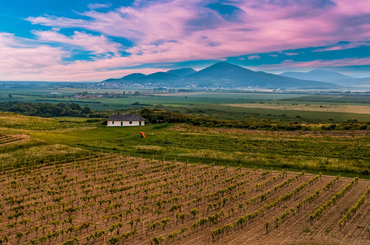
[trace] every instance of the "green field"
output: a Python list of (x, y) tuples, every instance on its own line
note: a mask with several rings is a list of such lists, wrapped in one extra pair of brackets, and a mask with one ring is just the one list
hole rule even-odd
[[(152, 106), (160, 105), (177, 107), (184, 106), (190, 106), (196, 104), (211, 104), (234, 103), (239, 103), (242, 101), (257, 101), (272, 100), (290, 98), (295, 98), (302, 95), (289, 94), (243, 93), (197, 93), (184, 96), (180, 95), (176, 96), (148, 95), (130, 96), (123, 98), (108, 98), (82, 99), (68, 98), (69, 95), (80, 92), (86, 91), (86, 89), (82, 90), (74, 89), (60, 89), (56, 90), (50, 89), (22, 89), (18, 88), (14, 89), (4, 90), (0, 92), (1, 97), (0, 102), (9, 100), (8, 94), (12, 94), (13, 96), (12, 100), (37, 103), (39, 102), (48, 103), (55, 103), (71, 101), (79, 103), (81, 105), (88, 106), (93, 110), (104, 110), (111, 109), (116, 110), (120, 108), (127, 108), (132, 107), (132, 104), (139, 101), (141, 105)], [(123, 92), (123, 90), (87, 90), (88, 93)], [(58, 93), (55, 99), (51, 93)], [(61, 96), (65, 96), (65, 98), (60, 98)]]
[[(30, 153), (38, 157), (38, 161), (44, 157), (51, 158), (55, 155), (65, 154), (66, 149), (70, 148), (74, 152), (90, 151), (99, 152), (113, 152), (160, 159), (177, 159), (183, 161), (200, 162), (209, 163), (214, 162), (220, 165), (240, 165), (251, 168), (256, 166), (266, 168), (286, 168), (299, 170), (303, 169), (314, 172), (337, 173), (354, 176), (360, 173), (362, 177), (367, 177), (370, 157), (370, 135), (358, 135), (345, 133), (342, 137), (332, 136), (326, 132), (307, 135), (301, 132), (292, 133), (276, 132), (278, 133), (239, 130), (235, 129), (215, 129), (173, 124), (162, 128), (155, 125), (140, 127), (107, 128), (100, 120), (89, 122), (65, 118), (49, 119), (22, 116), (10, 113), (0, 113), (0, 134), (27, 134), (31, 136), (28, 140), (1, 148), (3, 164), (26, 164), (33, 159), (26, 156)], [(139, 136), (142, 130), (148, 136), (144, 139)]]
[(288, 101), (292, 101), (299, 102), (297, 101), (303, 102), (301, 101), (308, 102), (322, 102), (341, 103), (370, 103), (370, 95), (364, 96), (366, 95), (356, 95), (350, 96), (352, 95), (342, 96), (338, 95), (334, 96), (324, 95), (312, 95), (308, 96), (303, 96), (298, 98), (294, 98), (284, 99), (282, 100)]
[[(184, 170), (174, 170), (165, 166), (179, 166), (181, 162), (215, 175), (211, 179), (206, 175), (207, 185), (226, 190), (223, 185), (238, 190), (232, 196), (238, 197), (239, 190), (235, 183), (226, 183), (242, 174), (251, 173), (261, 176), (263, 186), (266, 172), (271, 180), (282, 175), (283, 183), (295, 182), (287, 187), (289, 191), (296, 186), (296, 190), (316, 179), (320, 188), (313, 182), (303, 191), (300, 204), (313, 196), (308, 193), (321, 193), (325, 196), (331, 193), (336, 196), (340, 188), (350, 181), (349, 177), (370, 178), (370, 124), (363, 122), (352, 122), (338, 123), (338, 130), (324, 130), (329, 124), (324, 120), (341, 120), (352, 116), (357, 118), (362, 114), (336, 113), (323, 113), (308, 111), (289, 111), (234, 107), (208, 103), (200, 103), (192, 105), (177, 107), (167, 105), (156, 108), (180, 112), (184, 114), (144, 109), (141, 113), (152, 112), (156, 115), (163, 113), (170, 115), (189, 116), (206, 122), (223, 120), (205, 119), (210, 118), (232, 119), (235, 123), (241, 123), (240, 119), (251, 119), (257, 126), (265, 123), (285, 125), (306, 125), (304, 129), (288, 131), (257, 130), (219, 127), (213, 128), (208, 125), (204, 127), (194, 126), (189, 123), (176, 123), (148, 124), (143, 127), (105, 127), (105, 118), (67, 117), (44, 118), (32, 116), (25, 116), (9, 112), (0, 112), (0, 139), (12, 137), (18, 140), (13, 142), (0, 141), (0, 172), (9, 183), (4, 186), (4, 191), (17, 197), (19, 193), (15, 184), (35, 180), (45, 186), (49, 186), (48, 176), (57, 180), (68, 178), (63, 181), (71, 182), (70, 202), (74, 211), (73, 202), (87, 200), (89, 191), (103, 189), (107, 191), (106, 197), (119, 200), (124, 196), (113, 193), (118, 183), (126, 187), (130, 184), (118, 169), (133, 175), (131, 188), (141, 181), (146, 181), (149, 175), (163, 180), (165, 184), (181, 185), (182, 180), (174, 181), (173, 176), (181, 179)], [(99, 227), (110, 227), (104, 217), (118, 217), (113, 209), (108, 213), (102, 204), (107, 200), (100, 198), (92, 203), (97, 206), (94, 216)], [(364, 191), (366, 180), (361, 180), (352, 193), (342, 198), (357, 198)], [(305, 232), (308, 220), (309, 210), (307, 202), (304, 209), (294, 215), (304, 215), (300, 229)], [(88, 203), (81, 203), (79, 219), (90, 220)], [(7, 229), (9, 237), (20, 239), (28, 240), (19, 229), (12, 233)], [(195, 187), (194, 192), (198, 189), (197, 194), (192, 197), (194, 191), (189, 191), (188, 205), (198, 198), (198, 194), (204, 189)], [(249, 181), (249, 174), (246, 183), (252, 192), (257, 191), (261, 184)], [(186, 182), (185, 187), (201, 182), (200, 175), (188, 176), (193, 182)], [(343, 130), (346, 124), (354, 126), (358, 123), (366, 127), (361, 130)], [(46, 224), (42, 229), (50, 228), (54, 221), (33, 218), (34, 223), (42, 221)], [(39, 187), (40, 205), (51, 206), (44, 201), (45, 190)], [(335, 182), (326, 182), (340, 178), (340, 182), (334, 186), (332, 191), (325, 189), (324, 180), (328, 187)], [(307, 176), (304, 183), (296, 177), (288, 178), (280, 173), (288, 173), (292, 176)], [(47, 194), (58, 192), (57, 196), (63, 197), (54, 186), (64, 186), (57, 184), (48, 189)], [(265, 194), (251, 193), (251, 200), (244, 203), (248, 208), (254, 198)], [(346, 210), (351, 206), (353, 201), (344, 201), (341, 210)], [(112, 183), (99, 186), (93, 182), (98, 179)], [(4, 215), (3, 226), (9, 228), (6, 223), (13, 215)], [(127, 205), (136, 204), (139, 199), (134, 195)], [(79, 181), (75, 176), (82, 167), (86, 168), (87, 172), (81, 172)], [(143, 188), (144, 204), (148, 203), (146, 192), (147, 186)], [(81, 200), (76, 188), (86, 191)], [(206, 208), (213, 203), (203, 203), (203, 214), (207, 213)], [(80, 238), (80, 242), (89, 239), (89, 232)], [(279, 196), (293, 195), (294, 192), (281, 192)], [(280, 209), (279, 214), (290, 207), (283, 204)], [(230, 196), (230, 205), (239, 205), (238, 216), (241, 211), (240, 204), (232, 202)], [(127, 217), (123, 226), (128, 229), (130, 222)], [(140, 161), (149, 163), (144, 167), (138, 168)], [(107, 244), (114, 244), (112, 232)], [(102, 175), (101, 166), (106, 166), (106, 175)], [(343, 213), (333, 210), (336, 216), (343, 217)], [(218, 177), (225, 169), (231, 173)], [(160, 217), (150, 211), (154, 221)], [(153, 168), (152, 163), (157, 163), (162, 169)], [(12, 202), (16, 209), (24, 207)], [(140, 132), (145, 132), (146, 138), (141, 138)], [(234, 216), (229, 214), (227, 219), (234, 220)], [(163, 175), (164, 169), (169, 172), (168, 176)], [(296, 197), (291, 201), (295, 203), (300, 199)], [(176, 220), (166, 231), (177, 224)], [(35, 177), (42, 176), (43, 183)], [(194, 223), (194, 219), (189, 219), (189, 224)], [(90, 160), (94, 160), (93, 164), (87, 165)], [(363, 121), (368, 121), (363, 113)], [(191, 234), (201, 234), (191, 230)], [(170, 215), (164, 210), (161, 214)], [(132, 196), (131, 192), (127, 192), (127, 196)], [(166, 97), (170, 102), (173, 97)], [(320, 219), (325, 224), (327, 219)], [(136, 244), (141, 244), (138, 237)], [(136, 111), (138, 107), (128, 110)], [(143, 172), (138, 175), (137, 169)], [(308, 119), (318, 122), (311, 123)], [(215, 165), (223, 168), (211, 167)], [(53, 202), (60, 200), (53, 198)], [(325, 202), (321, 201), (317, 207)], [(25, 199), (18, 198), (19, 202)], [(64, 236), (71, 235), (67, 232)], [(307, 117), (303, 119), (299, 115)]]
[[(364, 115), (364, 112), (356, 113), (356, 107), (352, 111), (351, 106), (370, 106), (370, 96), (364, 95), (353, 95), (349, 94), (343, 95), (309, 95), (301, 93), (287, 92), (288, 93), (256, 92), (206, 92), (162, 93), (153, 95), (154, 91), (145, 91), (153, 94), (145, 95), (131, 95), (138, 90), (92, 89), (83, 89), (61, 88), (57, 90), (50, 88), (5, 88), (0, 91), (0, 102), (12, 101), (16, 101), (38, 103), (78, 103), (82, 108), (86, 106), (95, 111), (106, 111), (108, 115), (117, 110), (130, 111), (134, 111), (146, 107), (151, 108), (155, 107), (172, 111), (195, 115), (222, 119), (239, 120), (255, 118), (282, 121), (313, 122), (339, 122), (349, 120), (370, 121), (370, 112)], [(132, 94), (122, 98), (111, 98), (83, 99), (69, 98), (68, 96), (84, 91), (91, 93), (120, 92), (129, 92)], [(347, 106), (346, 110), (341, 111), (339, 108), (336, 112), (326, 111), (310, 111), (309, 107), (315, 106), (332, 107)], [(259, 108), (261, 103), (270, 104), (277, 104), (291, 106), (286, 109), (282, 108)], [(229, 106), (226, 105), (242, 105), (246, 103), (250, 106), (248, 108)], [(292, 104), (302, 107), (297, 111), (296, 108), (290, 109)], [(8, 94), (13, 94), (13, 98), (9, 99)], [(132, 105), (137, 102), (141, 103), (138, 105)]]
[[(82, 107), (87, 106), (108, 116), (115, 111), (120, 110), (124, 113), (137, 112), (145, 107), (181, 113), (187, 115), (226, 120), (269, 120), (273, 123), (283, 123), (307, 125), (316, 133), (307, 136), (304, 132), (297, 132), (293, 135), (284, 132), (273, 134), (255, 131), (238, 131), (237, 126), (233, 129), (214, 130), (210, 128), (199, 128), (192, 126), (181, 126), (181, 130), (174, 124), (163, 127), (156, 125), (128, 128), (107, 128), (104, 124), (105, 118), (73, 117), (57, 117), (53, 119), (21, 116), (13, 113), (0, 113), (0, 134), (29, 134), (31, 138), (13, 145), (4, 145), (1, 151), (4, 164), (28, 164), (28, 157), (40, 162), (44, 156), (51, 158), (55, 155), (65, 154), (69, 151), (79, 153), (92, 151), (97, 152), (111, 152), (129, 154), (137, 156), (174, 159), (209, 163), (214, 162), (220, 165), (241, 165), (249, 167), (304, 169), (312, 172), (341, 173), (353, 176), (359, 174), (367, 178), (370, 157), (369, 152), (370, 139), (367, 133), (356, 136), (355, 132), (347, 133), (342, 137), (326, 135), (320, 126), (354, 119), (365, 122), (370, 122), (370, 114), (315, 111), (304, 110), (306, 104), (323, 105), (323, 109), (338, 106), (345, 108), (352, 105), (366, 108), (368, 96), (334, 96), (308, 95), (288, 93), (233, 93), (207, 92), (129, 96), (125, 98), (106, 98), (77, 100), (73, 98), (52, 98), (45, 96), (49, 93), (55, 91), (65, 94), (83, 91), (76, 89), (61, 89), (57, 90), (45, 89), (11, 89), (2, 92), (2, 101), (8, 101), (7, 94), (11, 90), (15, 94), (11, 101), (46, 102), (54, 103), (78, 101)], [(278, 109), (256, 108), (252, 106), (268, 106), (279, 105)], [(142, 140), (139, 134), (143, 130), (148, 137)], [(363, 131), (370, 127), (364, 122)], [(244, 108), (238, 105), (247, 105), (252, 107)], [(299, 106), (299, 110), (289, 109)], [(286, 105), (288, 109), (280, 109)], [(136, 102), (141, 104), (132, 106)]]
[[(308, 120), (315, 121), (315, 120), (320, 121), (322, 120), (326, 122), (337, 121), (343, 121), (356, 119), (360, 121), (370, 121), (370, 115), (362, 114), (351, 113), (329, 112), (306, 111), (288, 110), (267, 109), (259, 108), (252, 108), (232, 107), (228, 106), (207, 104), (205, 105), (199, 104), (190, 106), (190, 108), (196, 108), (205, 111), (208, 116), (218, 118), (220, 113), (226, 113), (242, 115), (241, 118), (243, 117), (248, 118), (252, 117), (259, 118), (266, 118), (272, 120), (286, 121), (290, 118), (299, 121), (303, 119), (304, 121)], [(218, 111), (213, 113), (207, 113), (206, 109), (207, 110), (211, 110), (210, 109)]]

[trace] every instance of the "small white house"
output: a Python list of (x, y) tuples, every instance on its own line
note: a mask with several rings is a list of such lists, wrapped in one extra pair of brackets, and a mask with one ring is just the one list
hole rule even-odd
[(107, 120), (107, 127), (112, 127), (117, 126), (115, 127), (124, 126), (144, 126), (145, 124), (145, 119), (139, 115), (137, 114), (121, 114), (117, 113), (119, 114), (112, 114)]

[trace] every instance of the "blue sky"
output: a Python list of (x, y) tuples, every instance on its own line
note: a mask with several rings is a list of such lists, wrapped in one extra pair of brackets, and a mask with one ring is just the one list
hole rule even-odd
[(165, 0), (91, 1), (81, 0), (77, 1), (15, 0), (0, 3), (0, 80), (31, 81), (97, 81), (112, 77), (120, 77), (133, 72), (151, 73), (175, 68), (188, 67), (200, 69), (219, 61), (225, 61), (243, 66), (250, 69), (276, 73), (287, 71), (307, 71), (318, 68), (337, 71), (356, 77), (370, 77), (370, 5), (367, 0), (252, 0), (248, 1), (236, 0)]

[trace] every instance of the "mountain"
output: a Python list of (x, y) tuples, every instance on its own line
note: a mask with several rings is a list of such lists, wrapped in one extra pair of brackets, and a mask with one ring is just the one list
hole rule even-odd
[(186, 77), (185, 78), (188, 83), (195, 84), (202, 87), (210, 87), (208, 86), (218, 87), (245, 88), (249, 86), (254, 87), (256, 86), (266, 88), (331, 88), (335, 87), (335, 84), (312, 81), (308, 81), (285, 77), (269, 73), (261, 72), (257, 72), (235, 65), (224, 62), (220, 62), (197, 72)]
[(352, 77), (336, 72), (317, 69), (304, 73), (306, 72), (285, 72), (280, 75), (283, 76), (299, 79), (308, 80), (327, 82), (332, 82), (347, 79), (353, 79)]
[(351, 78), (349, 79), (345, 79), (333, 81), (333, 83), (337, 84), (338, 85), (349, 87), (362, 87), (364, 85), (370, 85), (370, 78)]
[(133, 83), (142, 84), (149, 83), (153, 83), (170, 80), (177, 80), (179, 77), (175, 75), (169, 73), (163, 72), (157, 72), (147, 75), (145, 75), (141, 73), (133, 73), (125, 76), (121, 78), (115, 78), (117, 79), (111, 78), (103, 81), (103, 82), (114, 83), (123, 84), (128, 83), (132, 84)]
[(191, 68), (182, 68), (180, 69), (176, 69), (170, 70), (165, 73), (167, 73), (175, 75), (179, 77), (185, 77), (194, 73), (196, 73), (196, 70), (195, 70)]
[(127, 75), (121, 78), (122, 80), (129, 81), (136, 81), (140, 79), (142, 79), (146, 77), (147, 76), (141, 73), (133, 73), (128, 75)]
[[(103, 82), (114, 83), (122, 84), (129, 83), (145, 84), (146, 83), (155, 83), (163, 81), (174, 80), (176, 80), (180, 78), (179, 76), (166, 72), (157, 72), (147, 75), (145, 75), (141, 73), (133, 73), (125, 76), (121, 78), (111, 78), (103, 81)], [(176, 73), (176, 70), (172, 70), (175, 71)]]
[(174, 80), (178, 79), (178, 76), (164, 72), (157, 72), (146, 76), (145, 79), (145, 81), (161, 81)]
[(134, 73), (118, 79), (107, 79), (99, 84), (106, 83), (106, 86), (116, 87), (135, 84), (146, 87), (160, 87), (183, 88), (249, 88), (247, 87), (271, 88), (275, 89), (280, 88), (308, 88), (316, 89), (327, 88), (333, 88), (338, 87), (331, 83), (324, 82), (303, 80), (299, 79), (282, 76), (264, 72), (257, 72), (235, 65), (224, 62), (219, 62), (197, 72), (191, 68), (186, 68), (171, 70), (164, 72), (157, 72), (152, 74), (146, 75), (139, 73)]

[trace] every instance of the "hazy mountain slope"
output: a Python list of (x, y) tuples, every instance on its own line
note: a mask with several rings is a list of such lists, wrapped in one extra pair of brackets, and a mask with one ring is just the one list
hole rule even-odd
[(306, 87), (312, 87), (322, 88), (326, 87), (330, 88), (336, 86), (333, 84), (320, 82), (299, 80), (263, 72), (257, 72), (235, 65), (224, 62), (219, 62), (198, 72), (188, 76), (185, 78), (185, 82), (202, 86), (229, 87), (243, 87), (254, 86), (270, 88), (282, 88), (295, 87), (299, 88)]
[(112, 78), (102, 81), (103, 84), (103, 82), (114, 83), (135, 83), (142, 79), (146, 77), (146, 75), (141, 73), (133, 73), (128, 75), (127, 75), (121, 78)]
[(182, 68), (180, 69), (173, 69), (166, 72), (167, 73), (178, 76), (179, 77), (184, 77), (190, 75), (197, 72), (195, 71), (197, 70), (195, 70), (191, 68)]
[(178, 79), (178, 76), (169, 73), (163, 72), (155, 72), (157, 73), (150, 74), (145, 77), (145, 78), (139, 80), (143, 80), (147, 82), (152, 81), (161, 81), (174, 80)]
[(286, 72), (281, 74), (281, 76), (284, 76), (299, 79), (317, 81), (329, 82), (346, 79), (353, 79), (352, 77), (336, 72), (317, 69), (307, 72), (308, 73), (302, 72)]
[(337, 80), (334, 82), (333, 83), (344, 86), (350, 87), (354, 87), (366, 85), (370, 85), (370, 78), (350, 78), (352, 79), (347, 79)]
[(147, 76), (141, 73), (133, 73), (128, 75), (127, 75), (121, 78), (122, 80), (131, 81), (136, 81), (140, 79), (142, 79), (146, 77)]

